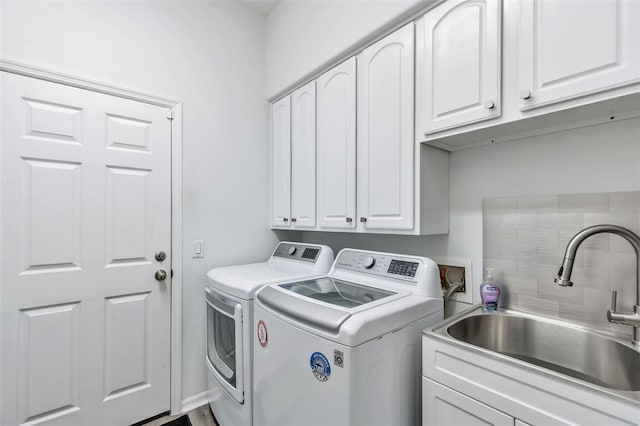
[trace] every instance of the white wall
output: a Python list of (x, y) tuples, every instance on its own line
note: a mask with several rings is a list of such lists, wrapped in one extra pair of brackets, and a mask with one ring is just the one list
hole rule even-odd
[[(184, 190), (183, 399), (207, 390), (205, 365), (203, 282), (205, 272), (215, 265), (248, 262), (267, 258), (277, 238), (268, 228), (269, 178), (268, 110), (264, 95), (264, 19), (234, 2), (6, 2), (1, 2), (1, 54), (3, 58), (184, 101)], [(206, 239), (205, 259), (191, 259), (190, 252), (192, 239)]]
[(266, 64), (266, 95), (270, 98), (280, 93), (302, 78), (315, 71), (374, 32), (413, 11), (434, 2), (434, 0), (331, 1), (325, 0), (302, 0), (298, 1), (283, 1), (268, 15), (265, 22)]

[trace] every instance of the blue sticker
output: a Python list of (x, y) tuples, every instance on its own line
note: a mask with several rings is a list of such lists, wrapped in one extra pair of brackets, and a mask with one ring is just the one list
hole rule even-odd
[(314, 375), (319, 381), (324, 382), (328, 381), (331, 375), (331, 368), (330, 364), (328, 360), (322, 353), (318, 352), (314, 352), (310, 358), (310, 366)]

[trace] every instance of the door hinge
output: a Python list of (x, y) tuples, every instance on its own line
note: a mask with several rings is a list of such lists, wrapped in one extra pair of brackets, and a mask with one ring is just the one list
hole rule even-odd
[(167, 117), (168, 120), (172, 120), (174, 119), (173, 110), (171, 109), (169, 109), (169, 113)]

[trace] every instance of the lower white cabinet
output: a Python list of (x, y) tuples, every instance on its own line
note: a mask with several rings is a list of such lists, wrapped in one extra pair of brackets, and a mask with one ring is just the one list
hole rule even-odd
[(422, 422), (423, 426), (484, 426), (488, 425), (499, 426), (514, 426), (514, 418), (442, 385), (423, 377), (422, 382), (423, 406)]

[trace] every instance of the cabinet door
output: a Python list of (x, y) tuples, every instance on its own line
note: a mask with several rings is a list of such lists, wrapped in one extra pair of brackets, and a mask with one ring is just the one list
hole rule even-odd
[(501, 81), (501, 0), (449, 0), (430, 11), (417, 24), (418, 75), (417, 75), (420, 130), (427, 134), (500, 116), (501, 111), (500, 93)]
[(412, 229), (414, 224), (414, 145), (413, 141), (414, 65), (414, 25), (411, 23), (369, 47), (358, 57), (358, 143), (357, 178), (358, 214), (366, 229)]
[(315, 80), (294, 92), (291, 96), (292, 105), (291, 146), (291, 220), (293, 228), (314, 228), (316, 224), (316, 95)]
[(272, 104), (272, 159), (271, 163), (272, 171), (272, 227), (290, 227), (290, 214), (291, 208), (290, 204), (291, 194), (290, 188), (291, 184), (291, 114), (291, 101), (289, 96), (288, 96)]
[(557, 102), (640, 81), (640, 25), (640, 2), (633, 0), (598, 0), (581, 2), (537, 0), (522, 0), (520, 4), (519, 49), (519, 91), (523, 110)]
[(356, 112), (355, 108), (356, 76), (356, 57), (347, 60), (319, 77), (317, 81), (317, 89), (318, 185), (318, 197), (319, 225), (324, 228), (355, 228), (354, 219), (356, 211)]
[(514, 426), (514, 418), (449, 388), (423, 377), (422, 382), (423, 408), (422, 426), (457, 426), (461, 425), (472, 426), (484, 426), (488, 425), (503, 426)]

